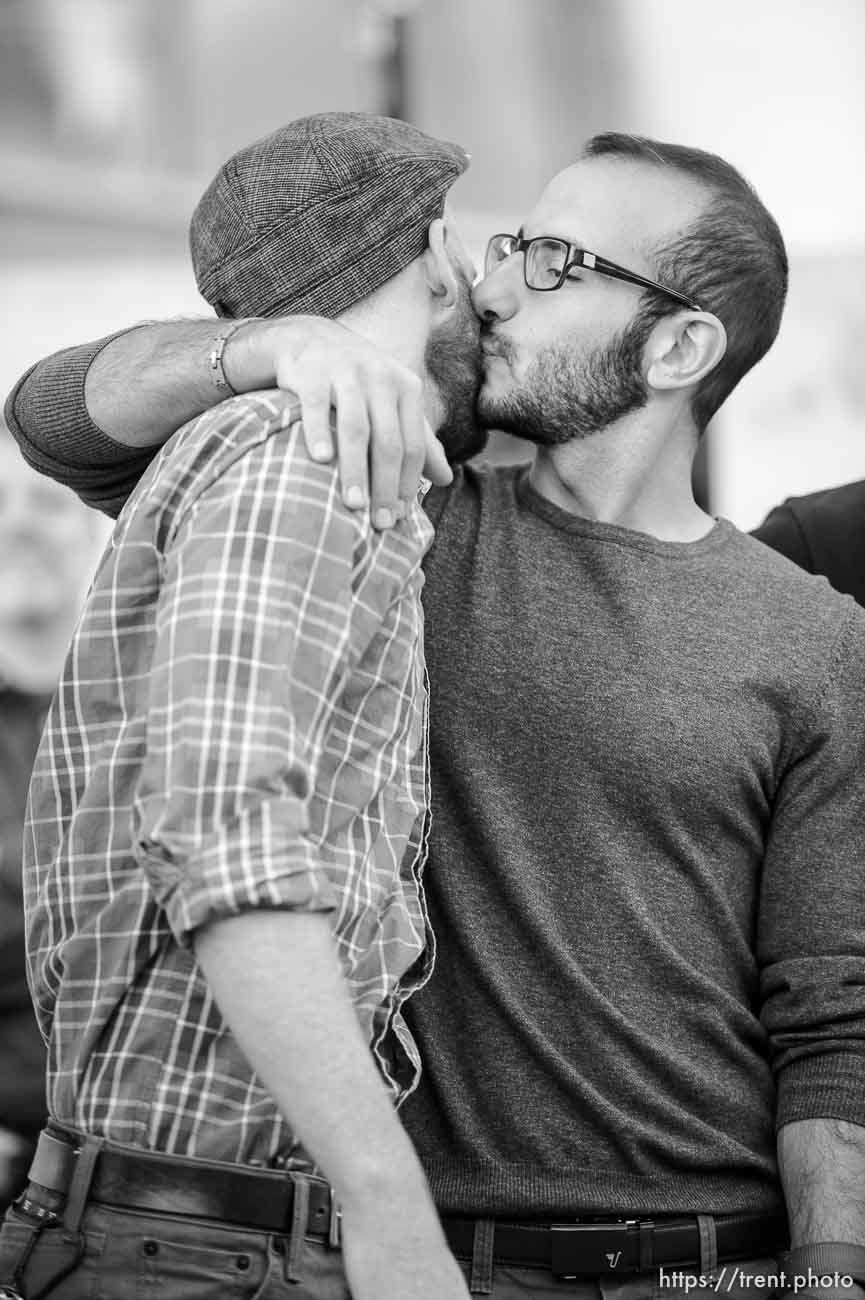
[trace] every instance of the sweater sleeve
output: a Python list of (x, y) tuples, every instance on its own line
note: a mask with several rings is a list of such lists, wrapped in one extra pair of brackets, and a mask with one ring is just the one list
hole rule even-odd
[(103, 432), (89, 417), (85, 397), (85, 382), (90, 365), (104, 348), (125, 330), (93, 342), (57, 352), (36, 364), (21, 377), (7, 398), (3, 416), (25, 459), (33, 468), (73, 489), (85, 503), (115, 518), (160, 447), (140, 449), (122, 445)]
[(852, 605), (827, 667), (812, 731), (784, 773), (777, 794), (764, 862), (757, 941), (761, 980), (762, 1014), (778, 1089), (776, 1122), (778, 1127), (796, 1120), (832, 1117), (865, 1126), (865, 826), (865, 616)]

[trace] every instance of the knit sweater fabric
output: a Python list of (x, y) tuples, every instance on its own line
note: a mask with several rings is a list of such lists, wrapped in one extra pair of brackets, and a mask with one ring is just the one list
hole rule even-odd
[(757, 1210), (782, 1204), (775, 1154), (775, 1125), (822, 1116), (865, 1123), (865, 617), (855, 604), (722, 520), (697, 543), (677, 544), (569, 515), (533, 491), (524, 469), (465, 470), (428, 504), (438, 535), (425, 564), (426, 649), (431, 693), (432, 831), (425, 883), (438, 952), (433, 978), (408, 1011), (425, 1066), (420, 1088), (401, 1110), (443, 1210), (508, 1215)]

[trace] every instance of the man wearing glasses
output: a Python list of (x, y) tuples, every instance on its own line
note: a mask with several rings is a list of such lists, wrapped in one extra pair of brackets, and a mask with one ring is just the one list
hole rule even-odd
[[(738, 1297), (806, 1289), (801, 1277), (846, 1279), (807, 1294), (854, 1297), (863, 1278), (865, 1147), (865, 889), (861, 868), (865, 839), (865, 617), (854, 605), (695, 504), (690, 467), (704, 425), (776, 337), (788, 271), (778, 226), (740, 175), (713, 154), (612, 134), (590, 141), (579, 161), (551, 181), (518, 233), (493, 238), (474, 297), (486, 359), (479, 418), (536, 444), (531, 466), (464, 470), (425, 499), (437, 536), (424, 564), (433, 815), (426, 889), (438, 948), (435, 975), (407, 1008), (425, 1066), (420, 1087), (401, 1112), (474, 1295), (675, 1298), (702, 1288)], [(106, 376), (135, 372), (172, 338), (187, 337), (170, 382), (180, 419), (196, 404), (207, 324), (193, 342), (180, 326), (158, 326), (44, 362), (13, 395), (8, 413), (32, 459), (106, 501), (140, 450), (171, 432), (157, 384), (157, 409), (107, 390)], [(306, 358), (300, 322), (284, 327), (278, 379), (314, 398), (336, 395), (339, 424), (348, 390), (327, 380), (325, 329)], [(235, 387), (243, 387), (274, 340), (248, 325), (225, 358)], [(357, 424), (381, 425), (362, 376), (347, 406), (348, 483), (357, 475)], [(61, 377), (68, 366), (87, 379), (75, 401), (63, 396)], [(399, 476), (374, 469), (374, 504)], [(325, 423), (306, 419), (311, 442), (326, 442)]]

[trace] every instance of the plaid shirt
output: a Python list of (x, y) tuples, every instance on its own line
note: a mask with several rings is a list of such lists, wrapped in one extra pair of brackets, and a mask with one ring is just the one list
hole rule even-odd
[(31, 783), (25, 849), (29, 976), (40, 1023), (49, 1045), (48, 1096), (51, 1116), (78, 1129), (153, 1150), (237, 1162), (285, 1163), (297, 1141), (241, 1054), (212, 999), (189, 944), (196, 930), (210, 921), (261, 907), (331, 911), (341, 964), (386, 1083), (397, 1103), (416, 1083), (420, 1062), (399, 1008), (428, 976), (433, 952), (420, 881), (426, 836), (426, 684), (422, 653), (421, 562), (433, 532), (419, 505), (397, 529), (375, 534), (364, 515), (342, 507), (334, 469), (308, 460), (291, 398), (275, 392), (237, 398), (183, 428), (154, 462), (121, 516), (94, 580), (44, 732)]

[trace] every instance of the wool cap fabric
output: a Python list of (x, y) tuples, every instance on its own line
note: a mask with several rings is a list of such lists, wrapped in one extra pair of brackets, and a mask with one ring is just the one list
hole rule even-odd
[(402, 121), (361, 113), (325, 113), (298, 119), (236, 153), (224, 164), (195, 209), (189, 230), (192, 259), (199, 290), (220, 316), (273, 316), (306, 312), (335, 317), (396, 274), (426, 249), (428, 225), (442, 214), (446, 193), (470, 161), (458, 145), (434, 138)]

